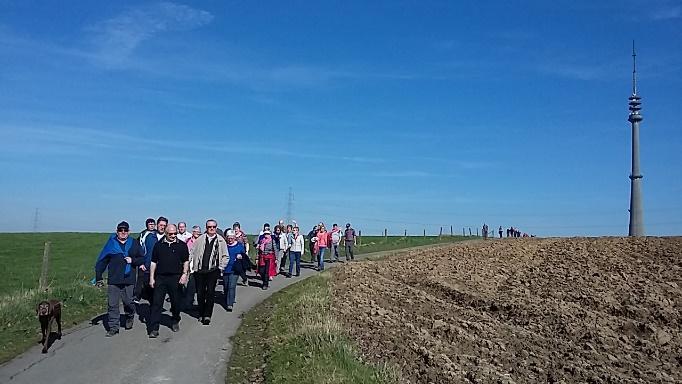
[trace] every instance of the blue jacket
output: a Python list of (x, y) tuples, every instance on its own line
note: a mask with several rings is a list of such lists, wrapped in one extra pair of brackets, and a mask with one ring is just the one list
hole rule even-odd
[(144, 274), (148, 274), (150, 270), (152, 253), (155, 245), (158, 242), (157, 233), (158, 232), (154, 231), (148, 234), (145, 239), (145, 247), (144, 260), (144, 264), (147, 270)]
[[(144, 262), (143, 250), (138, 241), (129, 237), (123, 247), (116, 237), (116, 234), (112, 234), (108, 240), (99, 256), (95, 266), (96, 276), (96, 281), (101, 281), (103, 272), (108, 269), (108, 284), (112, 285), (117, 284), (131, 285), (135, 284), (136, 276), (134, 269)], [(126, 255), (132, 259), (132, 264), (127, 264), (124, 258)]]

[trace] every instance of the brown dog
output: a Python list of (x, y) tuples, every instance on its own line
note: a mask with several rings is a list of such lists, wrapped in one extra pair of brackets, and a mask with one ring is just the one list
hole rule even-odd
[(42, 338), (40, 341), (43, 345), (42, 353), (47, 353), (47, 350), (49, 341), (49, 337), (52, 332), (52, 324), (56, 320), (58, 328), (57, 339), (61, 339), (62, 334), (61, 325), (61, 301), (52, 299), (48, 301), (43, 301), (38, 304), (36, 311), (41, 327), (42, 334)]

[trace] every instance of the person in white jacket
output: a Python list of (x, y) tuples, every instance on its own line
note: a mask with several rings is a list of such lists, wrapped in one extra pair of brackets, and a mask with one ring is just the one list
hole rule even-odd
[(289, 270), (286, 276), (288, 279), (292, 276), (294, 264), (296, 268), (296, 277), (300, 276), (300, 264), (301, 258), (305, 251), (305, 240), (304, 236), (300, 232), (299, 226), (293, 227), (293, 240), (290, 246), (289, 259)]

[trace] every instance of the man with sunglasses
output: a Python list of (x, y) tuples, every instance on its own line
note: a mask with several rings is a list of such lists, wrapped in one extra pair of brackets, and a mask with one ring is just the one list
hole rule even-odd
[(179, 331), (180, 311), (180, 285), (187, 285), (189, 265), (189, 253), (185, 243), (177, 239), (177, 227), (171, 223), (165, 229), (165, 236), (154, 245), (151, 258), (149, 286), (154, 289), (150, 312), (149, 331), (149, 338), (158, 338), (160, 318), (166, 295), (170, 296), (172, 321), (171, 328), (173, 332)]
[(117, 226), (116, 233), (111, 235), (100, 253), (96, 265), (96, 283), (98, 287), (103, 287), (102, 274), (108, 268), (108, 330), (106, 336), (110, 337), (118, 334), (120, 319), (120, 304), (122, 300), (126, 316), (125, 329), (132, 329), (135, 312), (133, 300), (133, 289), (136, 279), (135, 268), (144, 263), (144, 254), (139, 242), (129, 236), (129, 224), (123, 220)]
[(206, 221), (206, 232), (197, 238), (190, 256), (190, 268), (195, 282), (199, 316), (199, 321), (204, 325), (210, 325), (215, 299), (215, 289), (221, 271), (227, 266), (229, 259), (227, 251), (227, 244), (224, 238), (218, 234), (217, 222), (212, 219)]

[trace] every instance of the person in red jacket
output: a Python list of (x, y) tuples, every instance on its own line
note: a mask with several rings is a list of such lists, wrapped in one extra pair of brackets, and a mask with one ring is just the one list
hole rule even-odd
[(259, 271), (262, 281), (262, 289), (267, 290), (269, 286), (269, 283), (273, 266), (275, 264), (277, 247), (271, 234), (270, 230), (264, 230), (263, 235), (258, 242), (257, 247), (259, 257), (258, 258), (258, 263)]
[(323, 272), (324, 268), (324, 260), (325, 252), (329, 245), (329, 238), (330, 240), (329, 234), (326, 230), (324, 224), (320, 224), (317, 236), (316, 244), (318, 249), (318, 270)]

